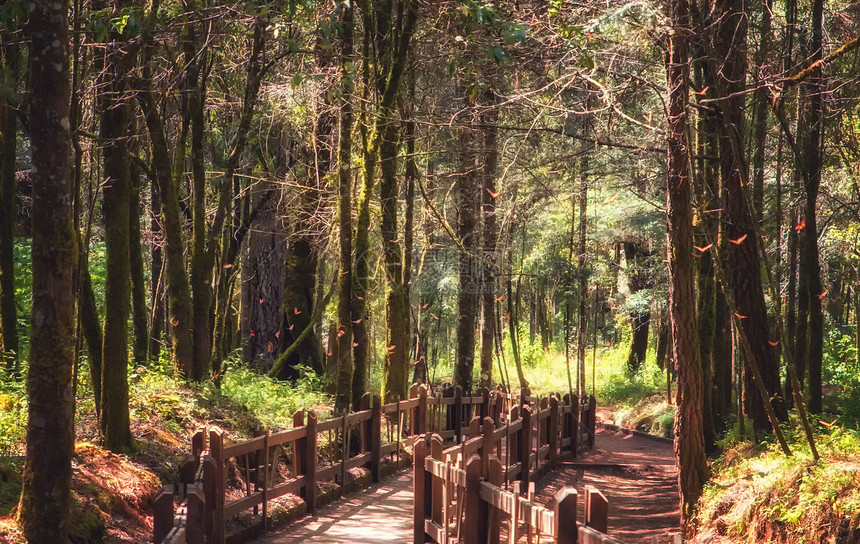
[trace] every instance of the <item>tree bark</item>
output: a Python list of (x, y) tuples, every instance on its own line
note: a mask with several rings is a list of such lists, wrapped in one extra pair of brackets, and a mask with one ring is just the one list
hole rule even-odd
[(358, 407), (361, 398), (353, 396), (354, 390), (352, 386), (353, 370), (352, 358), (353, 350), (353, 326), (351, 314), (353, 290), (352, 247), (352, 174), (351, 170), (352, 150), (353, 109), (352, 101), (354, 88), (353, 74), (351, 68), (353, 49), (354, 12), (351, 4), (341, 4), (341, 49), (339, 121), (339, 138), (337, 154), (338, 189), (338, 269), (337, 292), (338, 296), (336, 333), (337, 385), (337, 395), (335, 401), (335, 410), (340, 413), (347, 411), (351, 402)]
[(72, 160), (69, 133), (70, 98), (68, 0), (34, 0), (27, 29), (31, 38), (31, 50), (39, 53), (30, 56), (30, 131), (32, 155), (33, 233), (32, 260), (33, 267), (31, 349), (27, 384), (28, 404), (27, 440), (22, 493), (18, 516), (26, 539), (32, 544), (54, 544), (66, 541), (69, 528), (71, 497), (72, 459), (74, 444), (74, 402), (72, 378), (74, 362), (75, 328), (74, 324), (75, 296), (74, 279), (78, 255), (73, 216)]
[[(768, 320), (761, 276), (761, 260), (756, 243), (753, 211), (744, 193), (746, 169), (742, 158), (744, 117), (743, 110), (743, 96), (740, 91), (745, 85), (746, 60), (744, 54), (746, 39), (746, 17), (741, 0), (715, 0), (713, 6), (714, 18), (717, 22), (714, 37), (715, 58), (722, 59), (717, 75), (718, 94), (721, 98), (722, 116), (720, 143), (720, 176), (725, 188), (725, 231), (728, 241), (729, 281), (745, 333), (753, 350), (753, 359), (759, 367), (765, 390), (771, 395), (779, 391), (779, 371), (776, 353), (769, 341)], [(750, 413), (757, 433), (765, 432), (771, 428), (763, 404), (771, 400), (762, 397), (753, 383), (753, 372), (747, 372), (747, 394), (750, 400)], [(773, 407), (778, 417), (783, 420), (787, 415), (782, 399), (778, 396), (773, 398)]]
[(481, 273), (480, 264), (475, 257), (478, 246), (478, 206), (481, 201), (476, 169), (476, 144), (472, 127), (467, 125), (459, 128), (459, 143), (458, 158), (460, 174), (456, 184), (456, 191), (458, 211), (457, 234), (463, 245), (458, 256), (457, 333), (457, 345), (454, 374), (454, 385), (461, 387), (464, 393), (470, 392), (472, 387), (476, 339), (475, 332), (479, 300), (477, 290)]
[(171, 331), (174, 374), (188, 378), (193, 362), (193, 347), (192, 324), (193, 315), (191, 289), (184, 256), (184, 224), (179, 202), (178, 181), (174, 176), (164, 124), (152, 86), (151, 52), (152, 44), (147, 42), (144, 50), (142, 87), (137, 94), (146, 122), (150, 141), (150, 156), (161, 199), (161, 210), (164, 239), (164, 248), (169, 320)]
[[(209, 376), (211, 368), (211, 356), (210, 317), (212, 297), (212, 265), (209, 261), (207, 242), (209, 238), (206, 219), (206, 177), (203, 150), (203, 138), (206, 129), (204, 111), (206, 92), (206, 74), (200, 67), (206, 63), (207, 53), (198, 46), (198, 24), (186, 22), (183, 32), (183, 47), (186, 65), (184, 93), (187, 97), (187, 113), (191, 136), (190, 155), (191, 177), (192, 220), (190, 270), (190, 284), (192, 300), (192, 313), (193, 355), (190, 376), (193, 381), (201, 381)], [(185, 7), (192, 19), (198, 17), (195, 0), (186, 0)], [(221, 228), (213, 224), (213, 229)]]
[(131, 167), (128, 143), (130, 107), (125, 97), (127, 72), (133, 59), (119, 43), (108, 43), (104, 74), (100, 87), (101, 124), (100, 137), (103, 142), (104, 172), (106, 180), (103, 187), (103, 204), (106, 259), (105, 314), (102, 353), (101, 428), (105, 447), (115, 452), (127, 452), (132, 448), (128, 402), (128, 323), (130, 312), (130, 288), (129, 207), (131, 179)]
[(669, 246), (669, 305), (677, 383), (676, 402), (677, 408), (674, 426), (676, 462), (679, 468), (679, 485), (681, 492), (681, 515), (683, 528), (689, 531), (696, 504), (708, 477), (702, 426), (703, 377), (695, 308), (693, 248), (692, 226), (686, 108), (689, 80), (688, 38), (690, 31), (689, 7), (686, 0), (671, 0), (672, 31), (670, 35), (667, 80), (669, 92), (667, 210)]
[[(4, 94), (0, 99), (0, 207), (3, 211), (0, 221), (0, 364), (5, 364), (8, 370), (15, 373), (18, 365), (19, 351), (17, 312), (15, 301), (14, 272), (15, 206), (16, 192), (16, 153), (17, 119), (10, 98)], [(10, 91), (15, 91), (19, 60), (18, 46), (7, 42), (4, 34), (0, 42), (0, 48), (4, 77), (3, 86)]]
[[(414, 0), (404, 0), (400, 13), (406, 20), (396, 20), (395, 29), (400, 29), (395, 46), (379, 108), (377, 122), (371, 145), (378, 149), (381, 178), (380, 183), (380, 195), (382, 219), (380, 227), (387, 280), (386, 309), (386, 355), (383, 368), (382, 391), (384, 403), (407, 398), (409, 379), (409, 314), (407, 288), (403, 280), (403, 257), (397, 227), (397, 203), (399, 192), (397, 177), (397, 158), (399, 143), (399, 121), (395, 119), (396, 105), (405, 68), (412, 34), (417, 18), (417, 12)], [(377, 137), (381, 138), (377, 143), (373, 141)]]
[[(495, 313), (496, 279), (495, 275), (496, 259), (496, 248), (498, 235), (496, 221), (496, 200), (497, 196), (496, 179), (499, 159), (498, 140), (498, 112), (494, 108), (484, 114), (482, 122), (486, 127), (483, 133), (483, 150), (484, 158), (481, 173), (484, 189), (481, 193), (482, 204), (483, 242), (483, 264), (482, 271), (483, 277), (481, 295), (481, 328), (480, 375), (479, 386), (488, 388), (492, 387), (493, 354), (496, 322)], [(486, 95), (491, 108), (495, 105), (497, 98), (495, 92), (487, 91)]]
[(136, 365), (145, 364), (148, 359), (149, 345), (149, 316), (146, 304), (146, 289), (144, 271), (144, 263), (141, 242), (140, 212), (141, 208), (140, 201), (140, 178), (138, 169), (132, 163), (131, 170), (131, 188), (129, 198), (129, 242), (131, 277), (132, 321), (133, 331), (133, 358)]
[[(577, 272), (579, 301), (577, 331), (577, 361), (578, 391), (584, 396), (586, 389), (586, 372), (585, 357), (586, 353), (588, 325), (587, 320), (588, 279), (586, 269), (588, 263), (587, 248), (587, 207), (590, 145), (588, 144), (580, 161), (579, 227), (578, 268)], [(646, 321), (643, 327), (634, 328), (634, 344), (641, 348), (640, 361), (644, 362), (647, 345), (648, 326)], [(644, 328), (644, 341), (637, 335)], [(639, 339), (638, 344), (635, 339)]]
[(816, 204), (821, 181), (822, 161), (821, 143), (824, 119), (823, 104), (823, 94), (825, 90), (821, 66), (817, 62), (823, 57), (823, 0), (812, 0), (812, 29), (809, 45), (809, 60), (813, 69), (812, 74), (801, 87), (803, 98), (800, 109), (799, 131), (801, 152), (800, 163), (804, 173), (805, 207), (804, 211), (805, 227), (802, 232), (801, 277), (807, 278), (808, 318), (808, 333), (809, 409), (811, 413), (819, 413), (822, 409), (823, 318), (822, 301), (823, 290), (820, 271)]

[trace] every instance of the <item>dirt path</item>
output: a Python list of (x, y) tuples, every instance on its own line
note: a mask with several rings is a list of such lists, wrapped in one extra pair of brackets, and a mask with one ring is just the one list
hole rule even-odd
[[(652, 544), (652, 536), (657, 536), (660, 544), (672, 542), (668, 534), (679, 532), (679, 500), (677, 484), (678, 473), (674, 465), (672, 443), (598, 428), (594, 449), (573, 462), (568, 461), (559, 465), (536, 484), (537, 501), (549, 506), (553, 496), (561, 487), (568, 485), (576, 487), (582, 497), (584, 485), (592, 485), (602, 492), (609, 500), (609, 535), (627, 544)], [(583, 499), (581, 499), (578, 520), (583, 520)]]

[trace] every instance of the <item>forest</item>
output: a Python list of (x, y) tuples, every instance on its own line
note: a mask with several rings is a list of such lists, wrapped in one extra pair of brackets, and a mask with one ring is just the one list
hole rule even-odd
[(76, 442), (85, 438), (112, 452), (133, 456), (146, 449), (140, 388), (176, 387), (179, 395), (287, 407), (323, 405), (333, 414), (357, 410), (365, 393), (379, 393), (385, 403), (405, 398), (412, 383), (451, 384), (467, 392), (496, 387), (589, 395), (617, 412), (651, 396), (663, 409), (663, 433), (674, 436), (683, 529), (693, 537), (734, 448), (844, 466), (839, 486), (774, 512), (780, 523), (800, 525), (810, 506), (829, 503), (832, 542), (854, 542), (860, 532), (860, 197), (860, 3), (849, 0), (612, 0), (596, 3), (565, 0), (244, 0), (6, 0), (0, 7), (0, 451), (21, 476), (8, 508), (0, 509), (31, 543), (66, 542), (74, 509), (72, 486)]

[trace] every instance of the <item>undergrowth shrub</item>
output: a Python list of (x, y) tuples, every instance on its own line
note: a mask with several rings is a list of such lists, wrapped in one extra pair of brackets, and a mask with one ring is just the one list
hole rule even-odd
[(330, 397), (322, 392), (322, 385), (320, 379), (313, 370), (307, 367), (299, 367), (300, 378), (293, 381), (280, 381), (250, 370), (234, 358), (230, 358), (224, 363), (220, 394), (247, 408), (254, 414), (265, 427), (273, 429), (291, 428), (294, 413), (300, 409), (315, 409), (319, 420), (323, 420), (328, 416), (326, 404), (330, 403)]

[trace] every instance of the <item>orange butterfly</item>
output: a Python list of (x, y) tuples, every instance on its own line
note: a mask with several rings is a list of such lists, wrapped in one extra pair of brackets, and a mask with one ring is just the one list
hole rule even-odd
[(731, 239), (728, 241), (736, 245), (740, 245), (746, 238), (749, 235), (745, 234), (743, 235), (737, 239)]

